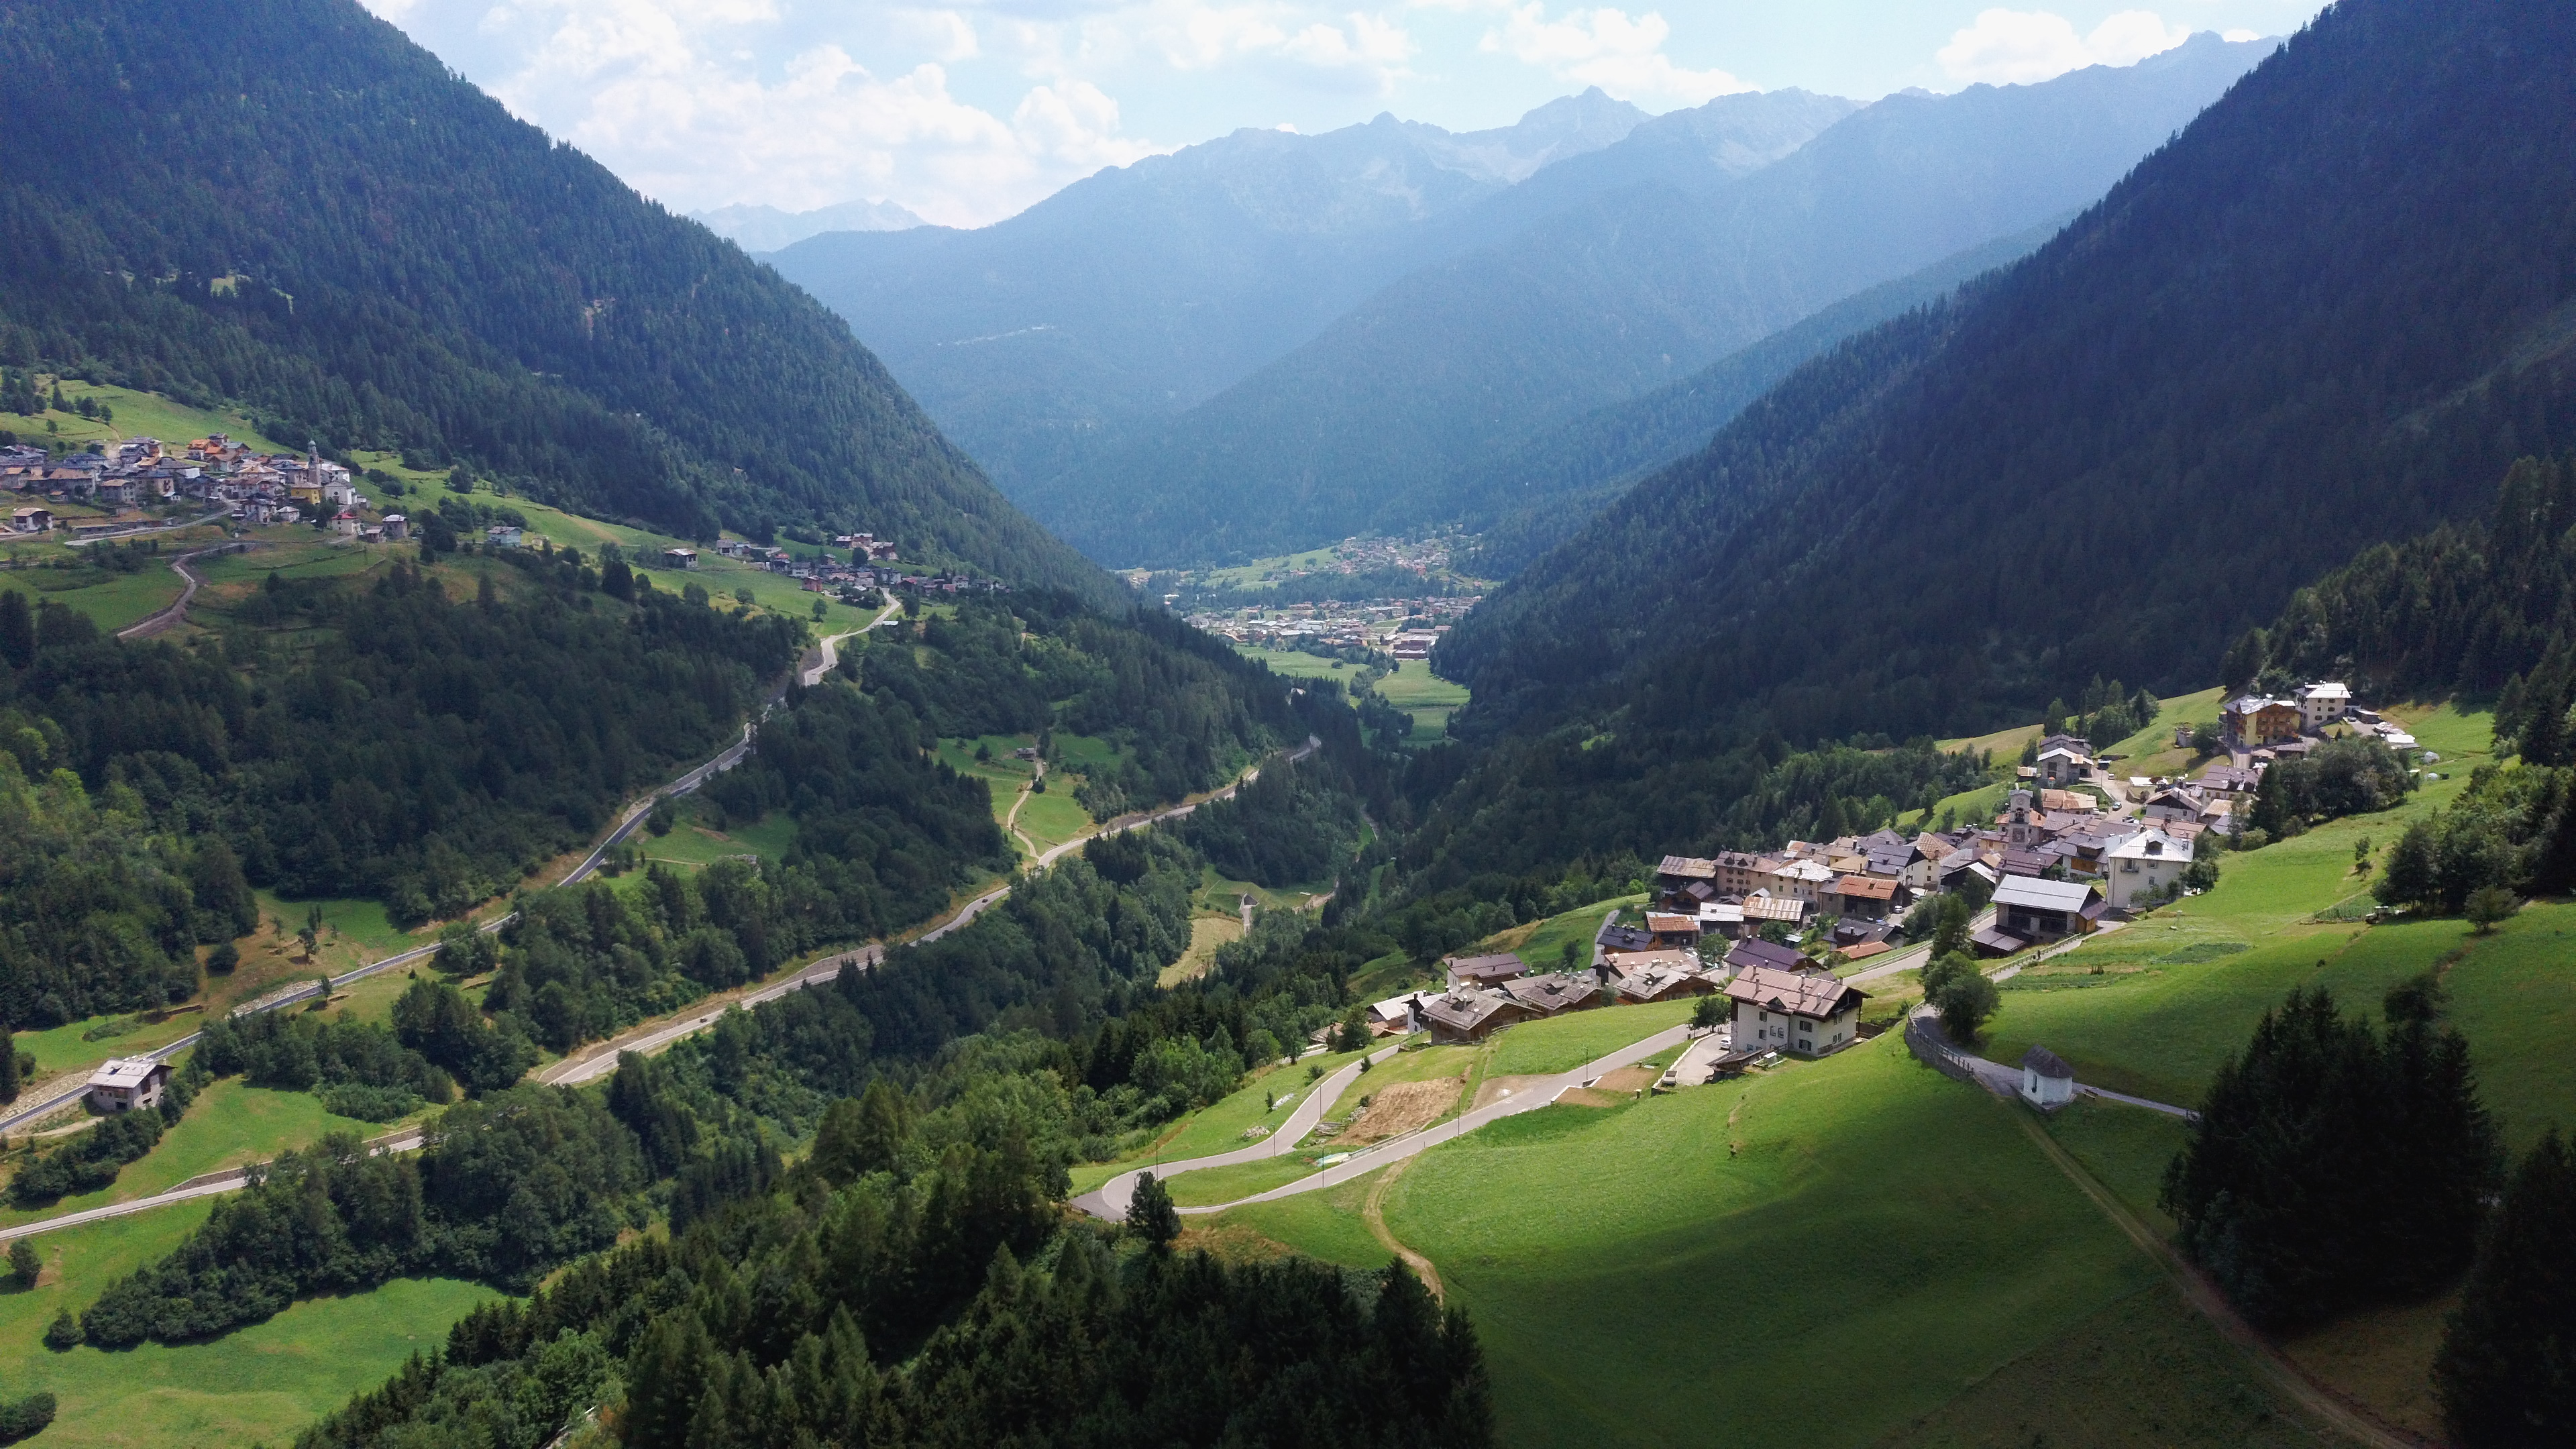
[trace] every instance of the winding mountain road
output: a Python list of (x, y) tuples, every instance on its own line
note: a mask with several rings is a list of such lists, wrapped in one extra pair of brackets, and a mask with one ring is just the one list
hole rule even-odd
[(184, 620), (187, 607), (205, 581), (187, 566), (193, 560), (204, 556), (247, 551), (253, 544), (236, 541), (194, 550), (172, 557), (170, 567), (183, 580), (183, 592), (176, 601), (150, 616), (117, 632), (119, 639), (135, 639), (153, 637), (168, 630)]

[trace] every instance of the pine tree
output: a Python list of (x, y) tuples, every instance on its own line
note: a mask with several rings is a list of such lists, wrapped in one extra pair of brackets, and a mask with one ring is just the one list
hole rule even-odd
[(1127, 1227), (1143, 1238), (1157, 1254), (1167, 1252), (1180, 1231), (1179, 1216), (1167, 1188), (1150, 1171), (1140, 1175), (1126, 1218)]
[(13, 668), (24, 669), (33, 663), (37, 646), (33, 617), (25, 595), (13, 590), (0, 593), (0, 658)]
[(2507, 1188), (2434, 1363), (2433, 1376), (2448, 1427), (2460, 1449), (2555, 1449), (2576, 1442), (2576, 1253), (2576, 1155), (2553, 1129), (2525, 1158)]

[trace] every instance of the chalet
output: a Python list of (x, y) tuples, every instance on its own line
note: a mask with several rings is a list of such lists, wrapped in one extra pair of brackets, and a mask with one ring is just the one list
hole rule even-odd
[(1586, 1009), (1603, 1003), (1601, 984), (1591, 972), (1574, 972), (1526, 976), (1504, 983), (1502, 989), (1538, 1020), (1571, 1011)]
[(1443, 963), (1451, 988), (1478, 987), (1495, 985), (1527, 974), (1527, 966), (1517, 954), (1503, 953), (1482, 956), (1446, 958)]
[(698, 553), (693, 549), (682, 547), (665, 548), (661, 554), (661, 565), (666, 568), (686, 570), (694, 570), (698, 564)]
[(409, 537), (409, 524), (404, 514), (387, 514), (382, 521), (385, 539), (390, 540), (402, 540)]
[(2300, 712), (2295, 703), (2249, 694), (2227, 702), (2222, 711), (2222, 726), (2231, 737), (2248, 746), (2267, 745), (2296, 737), (2300, 730)]
[(1696, 947), (1702, 933), (1701, 925), (1696, 911), (1686, 914), (1649, 911), (1646, 916), (1646, 925), (1654, 947), (1686, 950)]
[(2039, 792), (2038, 803), (2043, 813), (2048, 816), (2069, 815), (2089, 815), (2099, 812), (2099, 802), (2090, 794), (2074, 790), (2047, 788)]
[(1506, 990), (1487, 988), (1462, 988), (1420, 1000), (1419, 1015), (1436, 1045), (1477, 1044), (1501, 1028), (1532, 1017), (1534, 1012)]
[(2110, 907), (2128, 911), (2144, 898), (2157, 896), (2173, 888), (2193, 861), (2194, 851), (2191, 840), (2179, 839), (2164, 830), (2152, 828), (2140, 831), (2117, 844), (2109, 853), (2105, 875)]
[(1686, 951), (1663, 951), (1625, 958), (1610, 986), (1621, 1004), (1645, 1004), (1713, 993), (1716, 987), (1696, 956)]
[(2197, 820), (2208, 802), (2197, 790), (2189, 786), (2166, 786), (2149, 796), (2141, 811), (2142, 817), (2151, 822)]
[(2089, 758), (2093, 752), (2089, 739), (2064, 733), (2055, 733), (2045, 737), (2039, 742), (2038, 751), (2043, 754), (2055, 749), (2063, 749), (2077, 755)]
[(2041, 752), (2036, 763), (2037, 777), (2046, 786), (2061, 788), (2081, 781), (2089, 776), (2091, 765), (2089, 757), (2064, 746), (2058, 746)]
[(1990, 888), (1999, 882), (2001, 872), (1985, 860), (1982, 852), (1972, 847), (1961, 847), (1945, 858), (1937, 869), (1936, 887), (1943, 892), (1956, 892), (1966, 888), (1967, 879), (1972, 876), (1979, 880), (1983, 887)]
[(1992, 898), (1997, 927), (2004, 933), (2026, 940), (2056, 939), (2091, 932), (2103, 905), (2093, 886), (2088, 883), (2008, 876), (1996, 888)]
[(2054, 1111), (2070, 1103), (2074, 1096), (2075, 1080), (2072, 1068), (2045, 1047), (2035, 1045), (2026, 1052), (2022, 1062), (2020, 1093), (2025, 1100), (2044, 1111)]
[(2258, 788), (2261, 771), (2255, 768), (2224, 765), (2213, 765), (2194, 783), (2204, 795), (2223, 795), (2250, 798)]
[(11, 530), (16, 533), (29, 534), (50, 532), (53, 527), (53, 518), (49, 510), (41, 507), (16, 507), (12, 513)]
[[(1670, 855), (1664, 857), (1657, 870), (1656, 883), (1659, 896), (1664, 902), (1678, 908), (1687, 899), (1694, 909), (1699, 902), (1714, 899), (1719, 892), (1715, 884), (1718, 864), (1713, 860)], [(1699, 895), (1695, 888), (1706, 892)]]
[(2036, 877), (2044, 874), (2057, 860), (2050, 847), (2055, 843), (2043, 835), (2030, 847), (2008, 847), (2001, 852), (1998, 863), (2004, 877)]
[(1792, 948), (1775, 943), (1753, 938), (1734, 943), (1724, 959), (1725, 968), (1739, 973), (1758, 967), (1781, 971), (1798, 971), (1812, 968), (1814, 964)]
[(1604, 921), (1595, 938), (1595, 958), (1596, 962), (1610, 954), (1649, 950), (1653, 948), (1652, 936), (1644, 927), (1620, 925), (1614, 911)]
[(1418, 1011), (1422, 998), (1419, 992), (1372, 1004), (1367, 1015), (1372, 1034), (1402, 1036), (1418, 1029)]
[(517, 527), (502, 525), (494, 525), (486, 528), (486, 541), (490, 546), (501, 547), (517, 547), (521, 545), (524, 531)]
[(1858, 1012), (1867, 995), (1826, 972), (1785, 970), (1757, 965), (1738, 973), (1724, 988), (1733, 1005), (1731, 1045), (1738, 1050), (1775, 1050), (1810, 1056), (1825, 1054), (1851, 1042), (1856, 1036)]
[(1903, 904), (1901, 885), (1894, 879), (1875, 876), (1847, 876), (1836, 878), (1823, 903), (1826, 909), (1847, 918), (1881, 919)]
[(1811, 906), (1818, 904), (1835, 879), (1835, 872), (1823, 862), (1806, 859), (1784, 862), (1771, 872), (1771, 878), (1764, 887), (1772, 896), (1792, 898)]
[(2328, 724), (2344, 718), (2352, 708), (2352, 696), (2347, 686), (2341, 682), (2322, 681), (2308, 684), (2296, 692), (2295, 703), (2303, 730), (2310, 733), (2319, 732)]
[(1721, 897), (1731, 896), (1741, 898), (1766, 884), (1769, 865), (1756, 855), (1743, 852), (1721, 852), (1715, 859), (1716, 874), (1715, 883)]
[(1713, 934), (1729, 940), (1735, 939), (1745, 934), (1744, 908), (1740, 901), (1720, 900), (1703, 905), (1697, 913), (1703, 936)]
[(171, 1070), (167, 1063), (148, 1057), (108, 1060), (94, 1072), (87, 1083), (87, 1101), (99, 1112), (122, 1112), (154, 1108), (160, 1104)]

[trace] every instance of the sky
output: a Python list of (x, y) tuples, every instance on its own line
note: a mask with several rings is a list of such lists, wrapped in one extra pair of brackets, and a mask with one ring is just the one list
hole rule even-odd
[(1868, 100), (1902, 89), (2038, 82), (2088, 64), (2130, 64), (2204, 30), (2235, 37), (2287, 36), (2317, 12), (2320, 0), (2154, 0), (2160, 7), (2048, 0), (2027, 10), (1958, 0), (1668, 0), (1590, 6), (1554, 0), (950, 0), (361, 0), (521, 117), (594, 156), (643, 193), (684, 212), (744, 202), (798, 211), (855, 199), (896, 201), (935, 223), (977, 227), (1010, 216), (1084, 175), (1253, 126), (1320, 132), (1391, 113), (1461, 131), (1508, 125), (1534, 106), (1593, 85), (1657, 114), (1740, 91), (1796, 87)]

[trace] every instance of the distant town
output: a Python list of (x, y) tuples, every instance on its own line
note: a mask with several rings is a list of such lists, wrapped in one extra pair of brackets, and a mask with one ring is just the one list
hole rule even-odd
[(1246, 647), (1337, 652), (1359, 650), (1404, 659), (1426, 659), (1441, 633), (1482, 599), (1486, 583), (1450, 572), (1454, 552), (1473, 539), (1443, 534), (1429, 539), (1354, 537), (1324, 549), (1229, 568), (1180, 571), (1129, 570), (1124, 577), (1199, 628)]

